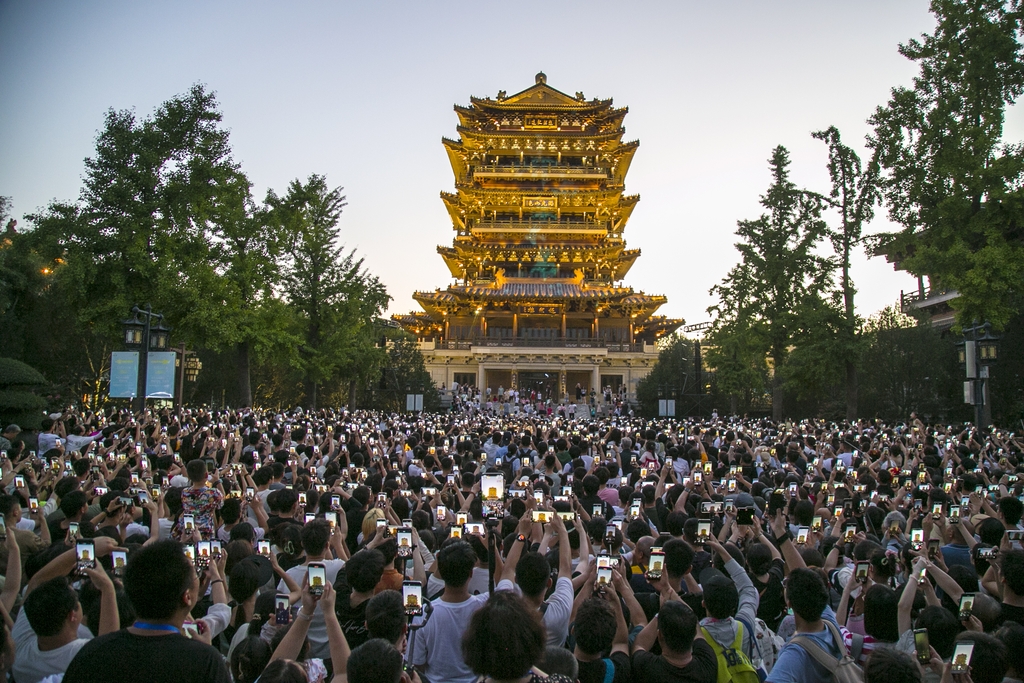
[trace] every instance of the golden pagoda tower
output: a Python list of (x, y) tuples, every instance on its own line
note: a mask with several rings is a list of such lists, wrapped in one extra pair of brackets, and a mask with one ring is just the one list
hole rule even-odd
[(457, 283), (445, 289), (413, 294), (423, 311), (393, 318), (417, 337), (435, 383), (451, 389), (453, 382), (495, 392), (502, 389), (536, 390), (545, 398), (574, 400), (577, 385), (585, 392), (624, 388), (629, 395), (657, 359), (656, 340), (678, 328), (684, 321), (653, 315), (668, 299), (637, 292), (621, 283), (641, 252), (626, 247), (622, 232), (640, 196), (624, 194), (624, 179), (640, 142), (623, 142), (625, 108), (614, 108), (611, 100), (586, 100), (580, 91), (572, 97), (548, 85), (544, 73), (538, 73), (533, 86), (509, 97), (501, 90), (495, 99), (472, 97), (469, 107), (457, 106), (459, 140), (442, 139), (455, 175), (455, 192), (440, 193), (455, 230), (454, 244), (437, 248)]

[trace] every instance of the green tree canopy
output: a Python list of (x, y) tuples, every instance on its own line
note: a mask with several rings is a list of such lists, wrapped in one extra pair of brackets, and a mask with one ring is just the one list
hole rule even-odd
[(915, 275), (930, 277), (932, 287), (958, 291), (959, 296), (951, 301), (960, 324), (984, 319), (1001, 328), (1021, 308), (1024, 261), (1024, 145), (1003, 140), (1006, 107), (1015, 102), (1024, 89), (1024, 62), (1020, 39), (1022, 12), (1018, 0), (931, 0), (931, 10), (938, 22), (934, 32), (900, 45), (900, 53), (921, 67), (912, 88), (893, 88), (889, 102), (869, 119), (875, 130), (869, 141), (881, 163), (884, 193), (891, 218), (902, 226), (902, 232), (881, 236), (879, 249), (900, 259), (902, 266)]

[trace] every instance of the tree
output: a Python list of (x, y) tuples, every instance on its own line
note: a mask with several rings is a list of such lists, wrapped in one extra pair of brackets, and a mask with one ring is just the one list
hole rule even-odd
[(284, 271), (283, 286), (286, 299), (293, 309), (296, 331), (302, 342), (293, 361), (300, 372), (305, 386), (305, 402), (310, 408), (316, 409), (318, 386), (331, 379), (348, 381), (349, 395), (360, 377), (364, 379), (382, 362), (381, 351), (374, 346), (373, 321), (382, 314), (390, 298), (381, 282), (363, 269), (363, 259), (356, 259), (354, 250), (346, 253), (340, 242), (339, 220), (346, 201), (339, 188), (329, 189), (325, 177), (313, 174), (305, 183), (294, 179), (283, 197), (268, 192), (267, 203), (277, 224), (286, 232), (289, 241), (288, 258)]
[(33, 368), (17, 360), (10, 358), (0, 358), (0, 422), (5, 425), (13, 423), (25, 429), (39, 429), (47, 401), (36, 393), (46, 385), (46, 379)]
[(30, 216), (47, 255), (62, 265), (54, 269), (55, 283), (84, 330), (112, 339), (120, 334), (120, 323), (134, 304), (152, 303), (154, 309), (165, 314), (177, 337), (200, 343), (224, 343), (232, 334), (224, 314), (225, 299), (211, 223), (225, 197), (231, 197), (240, 170), (231, 157), (227, 131), (220, 127), (221, 118), (214, 94), (197, 84), (189, 92), (163, 103), (152, 116), (140, 121), (133, 111), (109, 111), (96, 143), (96, 155), (87, 159), (84, 185), (78, 203), (54, 202), (42, 213)]
[(957, 312), (958, 325), (984, 319), (1001, 329), (1021, 308), (1024, 277), (1024, 145), (1002, 141), (1006, 108), (1024, 91), (1024, 62), (1020, 40), (1021, 3), (1001, 0), (932, 0), (931, 9), (938, 22), (934, 33), (898, 46), (900, 53), (921, 66), (912, 88), (893, 88), (889, 102), (869, 119), (875, 130), (869, 140), (883, 170), (882, 185), (891, 218), (903, 227), (901, 232), (880, 236), (878, 250), (898, 257), (909, 272), (930, 278), (932, 288), (955, 290), (959, 296), (950, 302)]
[(827, 230), (821, 217), (822, 201), (817, 195), (798, 188), (789, 178), (789, 155), (785, 147), (778, 146), (773, 151), (770, 163), (772, 182), (760, 203), (768, 211), (755, 220), (739, 220), (737, 234), (742, 239), (736, 245), (742, 259), (711, 292), (720, 301), (707, 310), (716, 317), (710, 336), (714, 344), (725, 345), (725, 336), (739, 335), (751, 355), (770, 356), (775, 369), (772, 381), (772, 419), (781, 420), (783, 409), (783, 388), (780, 368), (785, 365), (793, 338), (800, 324), (798, 309), (812, 298), (820, 298), (830, 283), (834, 263), (818, 255), (813, 250)]
[(682, 335), (674, 335), (664, 344), (659, 352), (658, 359), (650, 373), (639, 381), (636, 392), (641, 414), (652, 417), (658, 415), (658, 401), (663, 398), (667, 399), (676, 398), (678, 408), (682, 408), (680, 399), (687, 393), (696, 392), (693, 352), (693, 342)]
[(905, 420), (914, 410), (927, 418), (963, 419), (967, 417), (957, 394), (962, 385), (954, 347), (926, 322), (920, 322), (892, 307), (888, 307), (867, 320), (864, 326), (864, 334), (868, 343), (863, 356), (861, 371), (865, 414), (876, 416), (889, 420)]
[(714, 374), (714, 390), (729, 400), (729, 415), (736, 415), (741, 413), (741, 399), (743, 409), (748, 410), (764, 396), (771, 394), (769, 370), (766, 360), (766, 355), (752, 339), (753, 328), (738, 320), (732, 320), (718, 328), (708, 335), (704, 348), (704, 361)]
[(414, 340), (404, 333), (400, 333), (397, 337), (389, 341), (384, 364), (380, 371), (372, 405), (376, 409), (388, 412), (406, 412), (406, 397), (408, 393), (423, 393), (423, 407), (425, 411), (437, 411), (440, 406), (440, 396), (427, 368), (426, 370), (424, 359)]
[(861, 244), (863, 228), (874, 216), (874, 205), (880, 200), (878, 183), (879, 167), (875, 157), (863, 168), (859, 157), (853, 149), (842, 143), (838, 129), (833, 126), (825, 130), (813, 133), (813, 137), (826, 142), (829, 152), (828, 168), (832, 187), (828, 197), (829, 205), (839, 213), (839, 224), (835, 227), (828, 227), (826, 233), (838, 258), (840, 275), (839, 284), (842, 293), (843, 305), (835, 340), (838, 358), (845, 371), (846, 419), (852, 421), (858, 418), (858, 392), (857, 369), (860, 346), (857, 334), (860, 324), (854, 305), (855, 289), (850, 272), (852, 251)]

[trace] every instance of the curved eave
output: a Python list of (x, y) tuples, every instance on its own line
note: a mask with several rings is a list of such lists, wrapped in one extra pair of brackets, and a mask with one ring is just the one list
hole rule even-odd
[(465, 271), (463, 265), (464, 256), (460, 255), (459, 250), (451, 247), (440, 246), (436, 249), (441, 256), (453, 277), (460, 279), (465, 278)]
[[(482, 131), (458, 125), (457, 130), (464, 143), (485, 141), (497, 138), (525, 138), (534, 139), (538, 136), (588, 140), (592, 139), (597, 142), (619, 141), (624, 133), (623, 129), (604, 132), (589, 131), (541, 130), (524, 129), (520, 130)], [(638, 141), (629, 144), (638, 145)]]
[(442, 137), (442, 143), (448, 155), (455, 177), (457, 183), (464, 181), (468, 172), (468, 168), (465, 157), (465, 149), (462, 142)]
[(640, 255), (641, 250), (637, 249), (631, 250), (624, 250), (619, 254), (614, 276), (615, 280), (623, 280)]
[(457, 229), (464, 230), (466, 226), (464, 217), (461, 206), (459, 194), (441, 191), (440, 196), (453, 223), (453, 227)]
[(612, 109), (613, 99), (601, 100), (580, 101), (564, 93), (560, 93), (574, 102), (570, 103), (547, 104), (531, 101), (527, 102), (513, 99), (523, 95), (535, 86), (527, 89), (501, 100), (494, 100), (490, 98), (478, 98), (471, 95), (470, 100), (472, 107), (485, 111), (500, 112), (504, 113), (535, 110), (554, 111), (563, 111), (577, 113), (599, 112), (604, 109)]
[(619, 184), (623, 184), (634, 156), (640, 144), (638, 139), (621, 145), (616, 151), (617, 161), (613, 177)]

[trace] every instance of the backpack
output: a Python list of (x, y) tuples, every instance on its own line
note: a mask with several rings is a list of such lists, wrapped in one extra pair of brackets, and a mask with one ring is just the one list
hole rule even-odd
[(738, 621), (754, 635), (753, 646), (750, 656), (751, 663), (759, 673), (763, 672), (762, 681), (772, 669), (784, 642), (776, 633), (772, 631), (762, 619), (755, 618), (753, 626), (737, 616)]
[(837, 661), (834, 656), (808, 637), (800, 635), (795, 636), (790, 642), (800, 646), (820, 664), (831, 672), (836, 683), (863, 683), (864, 679), (863, 671), (846, 647), (844, 640), (838, 629), (830, 622), (826, 620), (825, 624), (831, 633), (840, 650), (841, 658)]
[(714, 639), (705, 627), (701, 626), (705, 640), (716, 654), (718, 665), (718, 672), (717, 683), (761, 683), (762, 679), (743, 650), (743, 641), (744, 625), (740, 622), (736, 622), (737, 628), (737, 635), (731, 647), (724, 647)]

